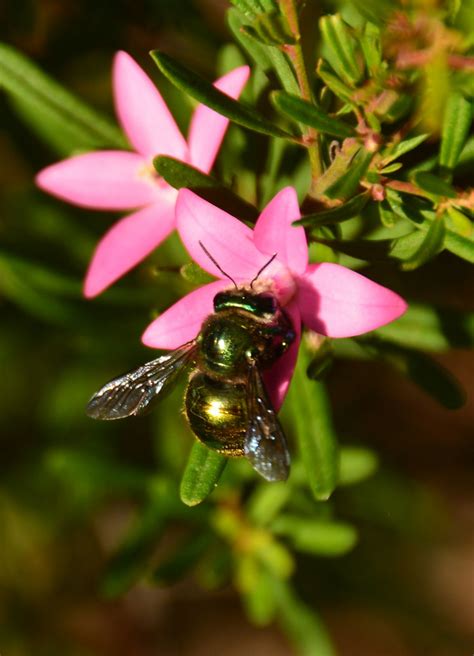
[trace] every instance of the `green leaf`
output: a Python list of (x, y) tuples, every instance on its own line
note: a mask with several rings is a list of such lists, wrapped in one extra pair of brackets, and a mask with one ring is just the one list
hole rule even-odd
[[(387, 200), (396, 214), (401, 217), (406, 219), (415, 225), (419, 231), (426, 232), (429, 230), (432, 223), (437, 220), (435, 212), (427, 209), (426, 201), (420, 199), (406, 194), (399, 193), (387, 187)], [(474, 242), (473, 235), (464, 236), (453, 230), (447, 228), (445, 232), (444, 247), (454, 254), (474, 264)]]
[(254, 109), (231, 98), (217, 89), (209, 82), (164, 53), (154, 50), (150, 54), (160, 70), (173, 84), (207, 106), (238, 124), (269, 136), (293, 139), (292, 135), (274, 125)]
[(345, 203), (339, 206), (313, 214), (306, 215), (292, 225), (298, 226), (300, 225), (311, 228), (316, 228), (322, 225), (328, 225), (345, 221), (357, 216), (367, 203), (370, 197), (369, 192), (364, 192), (355, 196)]
[(331, 67), (323, 60), (319, 60), (317, 67), (317, 73), (329, 89), (339, 98), (343, 101), (352, 105), (352, 90), (337, 77)]
[(441, 197), (456, 198), (457, 196), (456, 190), (448, 183), (444, 180), (429, 172), (423, 171), (418, 171), (413, 175), (414, 182), (422, 189), (430, 194)]
[(458, 92), (452, 92), (447, 101), (443, 118), (441, 143), (439, 164), (451, 171), (456, 165), (467, 138), (472, 120), (472, 105), (463, 95)]
[(165, 181), (176, 189), (185, 188), (211, 188), (220, 186), (220, 182), (210, 175), (204, 173), (192, 166), (172, 157), (159, 155), (153, 159), (153, 165), (157, 172)]
[(247, 506), (247, 515), (250, 521), (255, 524), (263, 527), (272, 521), (289, 499), (291, 494), (291, 487), (285, 482), (276, 482), (271, 485), (263, 485), (259, 486), (249, 499)]
[(392, 211), (387, 201), (385, 200), (378, 203), (378, 207), (380, 220), (383, 225), (388, 228), (393, 228), (395, 224), (395, 215)]
[(382, 58), (382, 54), (380, 40), (380, 29), (375, 25), (369, 21), (365, 25), (364, 31), (360, 39), (360, 43), (368, 71), (373, 75), (377, 74), (381, 68)]
[(295, 432), (311, 490), (317, 500), (327, 500), (333, 492), (337, 483), (338, 471), (338, 452), (337, 441), (332, 422), (329, 400), (324, 384), (307, 378), (306, 371), (311, 362), (311, 354), (306, 347), (302, 344), (294, 377), (289, 393), (288, 409), (292, 416), (292, 427)]
[(336, 656), (336, 651), (332, 645), (326, 629), (322, 621), (311, 609), (298, 599), (288, 583), (281, 580), (275, 590), (275, 595), (278, 604), (280, 621), (283, 629), (295, 646), (300, 656)]
[(260, 214), (256, 208), (226, 187), (221, 184), (218, 180), (179, 160), (166, 156), (158, 156), (153, 159), (154, 166), (159, 175), (169, 184), (176, 189), (187, 188), (192, 190), (206, 200), (243, 220), (254, 223)]
[(447, 229), (445, 239), (445, 248), (454, 254), (474, 264), (474, 242), (472, 235), (469, 237), (465, 237)]
[(474, 226), (472, 221), (462, 212), (455, 207), (451, 205), (447, 207), (447, 216), (445, 215), (447, 222), (447, 226), (456, 233), (464, 237), (469, 237), (473, 234)]
[(243, 13), (249, 17), (252, 18), (257, 14), (261, 12), (263, 8), (259, 0), (231, 0), (232, 4), (233, 4)]
[(274, 591), (274, 581), (275, 577), (252, 556), (247, 554), (239, 559), (237, 577), (244, 581), (249, 582), (239, 586), (246, 612), (252, 624), (258, 627), (264, 627), (271, 623), (274, 619), (277, 610), (277, 606)]
[(465, 393), (460, 384), (452, 374), (432, 358), (424, 353), (398, 345), (376, 337), (364, 337), (355, 339), (364, 346), (373, 357), (380, 357), (385, 360), (393, 367), (411, 380), (439, 403), (448, 409), (459, 409), (465, 402)]
[(426, 140), (429, 135), (427, 134), (421, 134), (406, 140), (402, 141), (395, 145), (387, 148), (382, 154), (382, 160), (385, 168), (387, 164), (397, 159), (408, 152), (409, 152), (417, 147)]
[(86, 104), (49, 77), (24, 55), (8, 45), (0, 43), (0, 86), (17, 102), (21, 112), (39, 134), (54, 146), (66, 154), (79, 150), (89, 150), (106, 147), (127, 148), (127, 144), (120, 130), (110, 121), (99, 112), (92, 109)]
[(283, 88), (289, 92), (295, 94), (299, 93), (299, 87), (292, 68), (285, 54), (276, 47), (262, 45), (251, 33), (245, 32), (246, 27), (251, 23), (246, 22), (237, 10), (231, 9), (228, 12), (228, 20), (229, 26), (237, 40), (249, 55), (260, 68), (267, 73), (273, 68)]
[[(266, 71), (271, 67), (271, 63), (268, 51), (261, 43), (255, 41), (253, 37), (248, 35), (244, 30), (246, 23), (238, 10), (232, 8), (227, 11), (227, 18), (229, 26), (236, 39), (251, 58), (262, 70)], [(254, 16), (245, 12), (239, 7), (240, 11), (250, 18)]]
[(226, 457), (208, 448), (200, 442), (196, 441), (193, 446), (183, 476), (180, 487), (180, 495), (181, 499), (186, 505), (191, 506), (197, 505), (206, 499), (216, 487), (227, 462)]
[(291, 32), (285, 17), (278, 11), (271, 11), (265, 13), (259, 14), (247, 29), (252, 30), (256, 38), (266, 45), (277, 45), (294, 44), (295, 40), (294, 36)]
[(306, 101), (294, 95), (281, 91), (272, 92), (272, 100), (277, 110), (286, 116), (298, 122), (315, 128), (319, 131), (337, 137), (344, 138), (354, 136), (355, 131), (352, 127), (345, 123), (329, 116), (313, 104)]
[(381, 174), (386, 175), (394, 172), (401, 169), (403, 165), (399, 162), (396, 162), (383, 168), (380, 171)]
[(339, 485), (352, 485), (360, 482), (373, 475), (377, 469), (379, 464), (377, 455), (372, 450), (362, 447), (342, 447), (340, 452)]
[(463, 312), (410, 303), (408, 310), (397, 321), (377, 329), (376, 334), (388, 340), (407, 347), (428, 350), (441, 351), (451, 348), (462, 348), (466, 349), (474, 347), (474, 312)]
[(354, 195), (366, 173), (373, 157), (373, 153), (368, 151), (361, 147), (353, 159), (348, 170), (326, 190), (326, 195), (330, 198), (337, 198), (343, 200), (347, 199)]
[(343, 80), (351, 86), (355, 86), (361, 78), (362, 72), (357, 63), (357, 59), (355, 42), (347, 26), (342, 19), (340, 15), (323, 16), (320, 20), (320, 28), (326, 51), (326, 57), (333, 68)]
[(272, 524), (271, 528), (276, 535), (285, 536), (296, 550), (315, 555), (336, 557), (343, 555), (352, 549), (357, 541), (357, 533), (353, 526), (346, 523), (315, 519), (294, 515), (281, 515)]
[(434, 257), (443, 250), (446, 231), (444, 219), (441, 217), (432, 222), (427, 232), (425, 233), (423, 241), (415, 252), (409, 258), (405, 259), (401, 265), (402, 270), (409, 271), (418, 268)]
[(335, 250), (355, 258), (368, 261), (384, 261), (389, 259), (404, 260), (412, 256), (420, 246), (424, 239), (424, 235), (421, 231), (413, 230), (412, 232), (394, 239), (373, 240), (369, 239), (356, 239), (348, 240), (313, 237), (314, 242), (321, 243)]

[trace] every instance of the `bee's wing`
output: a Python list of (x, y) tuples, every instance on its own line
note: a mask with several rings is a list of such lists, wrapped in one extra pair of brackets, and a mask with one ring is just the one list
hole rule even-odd
[(116, 378), (104, 385), (90, 400), (87, 406), (86, 412), (91, 418), (106, 420), (119, 419), (134, 415), (140, 415), (145, 413), (154, 399), (172, 384), (177, 376), (185, 366), (189, 364), (195, 353), (195, 342), (191, 341), (170, 353), (159, 357), (130, 372)]
[(268, 397), (258, 368), (254, 365), (250, 367), (247, 395), (247, 403), (249, 423), (244, 443), (244, 452), (254, 469), (262, 475), (267, 481), (279, 481), (288, 479), (290, 464), (290, 457), (285, 436), (276, 414)]

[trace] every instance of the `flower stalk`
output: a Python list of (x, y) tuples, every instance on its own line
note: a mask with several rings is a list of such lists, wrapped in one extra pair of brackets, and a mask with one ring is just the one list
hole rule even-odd
[[(298, 16), (295, 0), (281, 0), (281, 8), (295, 41), (295, 44), (288, 44), (284, 47), (293, 64), (295, 71), (302, 99), (312, 103), (313, 99), (302, 48)], [(303, 134), (303, 142), (307, 148), (311, 166), (312, 178), (312, 185), (321, 176), (323, 172), (318, 133), (315, 128), (308, 127)]]

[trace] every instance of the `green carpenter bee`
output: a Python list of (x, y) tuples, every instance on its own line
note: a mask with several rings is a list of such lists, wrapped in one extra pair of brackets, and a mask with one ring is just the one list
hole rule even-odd
[(163, 355), (126, 374), (112, 380), (99, 390), (88, 403), (87, 414), (93, 418), (107, 420), (144, 414), (156, 400), (186, 368), (190, 371), (184, 406), (185, 414), (195, 436), (207, 446), (227, 456), (245, 456), (257, 472), (269, 481), (286, 480), (289, 474), (290, 458), (285, 436), (264, 386), (261, 373), (281, 357), (295, 339), (295, 332), (289, 318), (272, 293), (255, 293), (252, 288), (240, 288), (235, 285), (235, 289), (218, 293), (213, 300), (214, 312), (206, 318), (197, 337), (168, 354)]

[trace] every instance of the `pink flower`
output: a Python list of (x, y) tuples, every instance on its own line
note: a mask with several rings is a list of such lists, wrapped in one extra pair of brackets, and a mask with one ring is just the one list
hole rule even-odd
[(177, 223), (181, 238), (192, 258), (205, 270), (219, 279), (197, 289), (180, 300), (151, 323), (141, 338), (145, 345), (157, 348), (173, 349), (195, 338), (199, 332), (204, 319), (213, 312), (213, 299), (217, 292), (231, 286), (200, 246), (200, 241), (225, 272), (241, 286), (248, 285), (273, 254), (277, 254), (274, 260), (261, 274), (253, 287), (256, 291), (268, 290), (274, 293), (292, 321), (297, 337), (289, 349), (265, 374), (265, 382), (275, 408), (280, 409), (294, 369), (300, 341), (301, 323), (317, 333), (332, 337), (348, 337), (365, 333), (392, 321), (405, 312), (407, 306), (404, 300), (392, 291), (345, 267), (332, 263), (309, 264), (308, 259), (308, 247), (304, 229), (290, 225), (300, 217), (296, 192), (291, 186), (278, 193), (263, 210), (253, 230), (237, 219), (186, 189), (180, 190), (176, 206)]
[[(108, 210), (137, 210), (117, 222), (105, 235), (96, 248), (85, 279), (84, 294), (89, 298), (98, 295), (152, 252), (175, 228), (175, 204), (178, 192), (157, 176), (152, 165), (152, 159), (158, 155), (168, 155), (188, 163), (207, 173), (212, 167), (228, 125), (228, 120), (202, 104), (197, 107), (192, 118), (187, 142), (183, 137), (158, 90), (138, 64), (126, 52), (117, 52), (113, 68), (113, 88), (117, 116), (135, 151), (101, 151), (75, 156), (43, 169), (35, 179), (40, 188), (68, 202), (90, 208)], [(239, 96), (249, 76), (249, 68), (243, 65), (222, 77), (214, 83), (218, 89), (234, 98)]]

